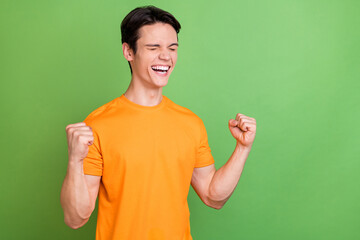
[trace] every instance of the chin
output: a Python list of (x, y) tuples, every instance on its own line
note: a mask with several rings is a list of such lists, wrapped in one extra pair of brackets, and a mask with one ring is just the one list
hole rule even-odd
[(168, 76), (162, 77), (164, 76), (159, 76), (153, 75), (151, 76), (151, 80), (154, 85), (158, 87), (163, 87), (167, 85), (168, 83), (168, 81), (170, 74), (166, 75)]
[(165, 87), (168, 83), (168, 78), (164, 79), (154, 79), (153, 81), (154, 85), (156, 85), (158, 87)]

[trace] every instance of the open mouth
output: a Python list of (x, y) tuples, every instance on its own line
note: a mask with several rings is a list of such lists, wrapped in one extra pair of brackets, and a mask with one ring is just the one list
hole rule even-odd
[(153, 70), (158, 73), (167, 73), (170, 68), (170, 66), (165, 66), (157, 65), (153, 65), (155, 66), (151, 66), (152, 70)]

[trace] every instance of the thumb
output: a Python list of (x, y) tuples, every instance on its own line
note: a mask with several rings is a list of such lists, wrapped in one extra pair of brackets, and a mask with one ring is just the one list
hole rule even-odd
[(233, 119), (230, 119), (229, 122), (229, 126), (234, 127), (237, 125), (237, 121)]

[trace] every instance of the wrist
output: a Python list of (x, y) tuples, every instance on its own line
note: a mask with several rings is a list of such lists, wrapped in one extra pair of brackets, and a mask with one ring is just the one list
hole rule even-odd
[(242, 145), (238, 142), (236, 142), (236, 146), (235, 148), (237, 151), (249, 153), (251, 150), (252, 145), (248, 146), (244, 146)]
[(68, 163), (69, 167), (76, 167), (74, 168), (78, 167), (83, 166), (83, 159), (77, 158), (78, 157), (69, 156), (69, 160)]
[(83, 159), (80, 157), (73, 154), (69, 154), (68, 156), (69, 164), (70, 162), (75, 164), (79, 164), (83, 162)]
[(83, 175), (84, 174), (83, 169), (83, 162), (81, 161), (72, 161), (69, 159), (67, 171), (69, 172), (67, 173), (72, 173), (81, 174)]

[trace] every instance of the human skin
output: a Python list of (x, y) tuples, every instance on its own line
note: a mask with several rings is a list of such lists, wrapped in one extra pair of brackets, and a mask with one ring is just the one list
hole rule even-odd
[[(168, 79), (176, 64), (177, 56), (177, 34), (170, 24), (157, 23), (152, 25), (145, 25), (139, 29), (140, 37), (137, 42), (137, 50), (136, 55), (126, 42), (123, 45), (123, 53), (125, 57), (131, 64), (133, 71), (131, 82), (125, 96), (130, 100), (138, 104), (146, 106), (153, 106), (159, 104), (162, 98), (162, 87), (167, 85)], [(88, 146), (92, 144), (93, 140), (92, 129), (83, 122), (66, 125), (69, 157), (67, 172), (62, 186), (60, 199), (64, 214), (64, 221), (71, 228), (76, 229), (84, 225), (88, 220), (94, 210), (100, 184), (101, 176), (97, 176), (85, 175), (83, 171), (83, 159), (87, 156), (88, 150)], [(152, 68), (155, 64), (170, 67), (167, 73), (162, 75), (157, 74)]]
[(64, 220), (67, 225), (74, 229), (79, 227), (86, 223), (88, 220), (95, 207), (94, 196), (96, 196), (98, 190), (91, 187), (99, 180), (99, 176), (85, 176), (83, 170), (83, 159), (87, 156), (89, 147), (93, 142), (94, 139), (92, 129), (84, 123), (80, 123), (70, 124), (66, 126), (66, 130), (68, 146), (68, 164), (67, 173), (64, 180), (61, 191), (60, 199), (64, 214)]
[(223, 166), (216, 171), (214, 164), (200, 168), (195, 168), (192, 175), (191, 184), (195, 191), (204, 203), (208, 206), (217, 209), (221, 209), (231, 196), (235, 189), (241, 176), (244, 166), (252, 147), (255, 138), (256, 130), (256, 119), (237, 113), (235, 119), (230, 119), (228, 123), (230, 132), (236, 141), (236, 146), (231, 156)]
[[(178, 45), (177, 34), (175, 30), (171, 25), (163, 23), (157, 23), (150, 25), (145, 25), (139, 29), (139, 33), (140, 37), (137, 42), (137, 48), (136, 55), (127, 43), (123, 43), (123, 52), (125, 59), (129, 61), (132, 67), (133, 72), (131, 81), (129, 86), (124, 95), (131, 101), (143, 106), (154, 106), (160, 103), (162, 98), (162, 88), (167, 85), (170, 76), (175, 67), (177, 60), (177, 51)], [(167, 66), (170, 68), (165, 75), (161, 75), (151, 68), (157, 65)]]
[[(157, 23), (152, 25), (146, 25), (140, 29), (140, 37), (137, 43), (138, 50), (135, 55), (126, 43), (123, 44), (123, 50), (124, 56), (131, 64), (133, 71), (132, 79), (128, 89), (125, 94), (128, 99), (138, 104), (146, 106), (153, 106), (161, 103), (161, 96), (162, 88), (167, 85), (169, 77), (175, 66), (177, 59), (177, 35), (174, 29), (168, 24), (161, 23)], [(256, 131), (256, 119), (238, 113), (235, 119), (229, 120), (229, 129), (236, 142), (236, 146), (232, 155), (223, 167), (216, 170), (214, 164), (201, 168), (194, 168), (191, 184), (194, 189), (205, 204), (216, 209), (220, 209), (230, 197), (234, 190), (239, 180), (247, 158), (250, 152), (252, 144), (254, 140)], [(156, 75), (151, 67), (158, 64), (171, 66), (168, 73), (165, 77)], [(148, 45), (157, 45), (155, 47)]]
[[(126, 42), (122, 45), (124, 57), (131, 64), (133, 72), (130, 84), (124, 95), (132, 102), (145, 106), (156, 106), (162, 101), (162, 88), (168, 84), (169, 78), (176, 64), (177, 58), (177, 34), (170, 24), (157, 23), (152, 25), (146, 25), (139, 29), (140, 37), (137, 42), (137, 50), (136, 55)], [(68, 139), (69, 162), (66, 176), (64, 180), (61, 192), (61, 202), (64, 212), (64, 220), (67, 225), (75, 229), (84, 225), (88, 220), (94, 209), (101, 178), (100, 176), (83, 175), (83, 159), (87, 156), (88, 147), (92, 142), (92, 131), (85, 123), (69, 124), (66, 128)], [(256, 120), (241, 114), (237, 114), (235, 119), (229, 120), (229, 129), (236, 141), (236, 147), (231, 157), (220, 169), (216, 170), (214, 164), (200, 168), (194, 168), (191, 183), (194, 189), (205, 204), (216, 209), (221, 209), (233, 192), (238, 182), (255, 137), (256, 129)], [(170, 67), (167, 73), (162, 75), (157, 73), (151, 68), (157, 65)]]

